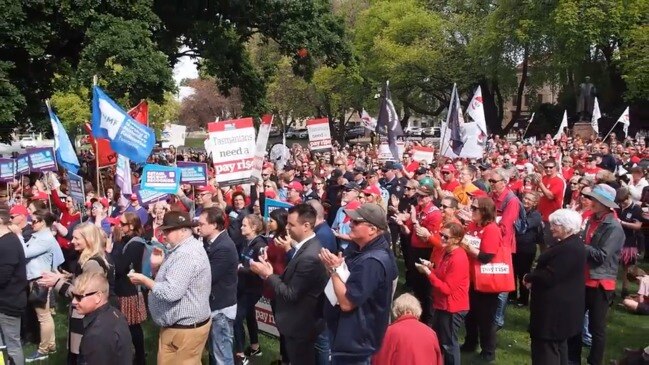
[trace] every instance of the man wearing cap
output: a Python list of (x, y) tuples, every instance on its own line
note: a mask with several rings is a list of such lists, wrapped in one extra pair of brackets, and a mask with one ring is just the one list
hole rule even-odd
[(303, 185), (300, 182), (296, 181), (291, 181), (287, 186), (287, 202), (294, 205), (300, 204), (302, 201), (302, 193), (304, 189)]
[(284, 172), (284, 180), (290, 182), (288, 183), (295, 181), (295, 182), (299, 182), (299, 180), (296, 176), (296, 174), (295, 167), (289, 162), (287, 162), (284, 166), (283, 170)]
[(439, 192), (443, 191), (452, 193), (460, 184), (457, 180), (455, 176), (456, 170), (454, 165), (450, 164), (445, 164), (447, 165), (443, 165), (441, 170), (442, 180), (437, 188)]
[[(328, 295), (325, 305), (325, 318), (330, 332), (332, 364), (369, 364), (370, 357), (379, 349), (388, 324), (394, 283), (398, 276), (398, 270), (385, 233), (388, 227), (385, 211), (376, 204), (366, 203), (355, 210), (346, 212), (352, 220), (350, 237), (357, 246), (358, 250), (350, 250), (344, 259), (341, 254), (337, 256), (325, 249), (321, 249), (320, 258), (328, 270), (331, 276), (330, 282), (333, 290), (333, 296)], [(350, 274), (346, 280), (341, 279), (347, 272)]]
[(33, 229), (31, 224), (28, 221), (27, 217), (29, 213), (26, 207), (22, 205), (14, 205), (10, 211), (10, 215), (11, 223), (16, 225), (21, 229), (22, 235), (24, 242), (28, 242), (31, 238), (33, 233)]
[[(584, 194), (592, 203), (591, 209), (593, 214), (588, 221), (585, 229), (584, 240), (586, 247), (586, 286), (585, 309), (589, 314), (589, 330), (592, 336), (592, 345), (587, 360), (587, 364), (599, 365), (603, 363), (606, 335), (606, 319), (608, 310), (613, 301), (621, 249), (625, 239), (625, 235), (619, 220), (612, 211), (619, 207), (615, 202), (616, 190), (606, 184), (598, 184), (589, 192)], [(581, 360), (582, 338), (579, 334), (568, 340), (568, 352), (569, 360), (579, 364)]]
[(149, 214), (147, 210), (139, 204), (139, 200), (136, 194), (131, 194), (130, 199), (130, 205), (126, 208), (125, 212), (131, 212), (135, 213), (139, 217), (141, 222), (143, 226), (147, 224), (149, 219)]
[(154, 249), (151, 258), (151, 266), (156, 281), (140, 273), (129, 274), (130, 281), (136, 284), (146, 286), (149, 290), (148, 301), (152, 319), (160, 327), (157, 363), (165, 365), (180, 364), (198, 364), (209, 333), (211, 316), (209, 299), (211, 288), (211, 271), (208, 258), (201, 242), (193, 237), (192, 228), (197, 225), (190, 218), (188, 213), (171, 211), (165, 214), (161, 230), (169, 250), (166, 256), (162, 250)]
[(193, 217), (199, 217), (203, 210), (217, 205), (212, 200), (218, 193), (217, 188), (210, 184), (206, 185), (200, 186), (195, 189), (196, 194), (193, 201), (187, 197), (180, 188), (177, 194), (185, 207), (191, 212), (193, 212)]
[(320, 200), (320, 198), (317, 193), (313, 190), (313, 180), (310, 178), (305, 178), (302, 183), (303, 187), (303, 198), (304, 196), (303, 202), (307, 202), (311, 200)]
[(365, 171), (363, 168), (359, 167), (355, 167), (353, 170), (354, 177), (353, 181), (357, 184), (362, 188), (365, 188), (368, 184), (366, 180), (364, 178)]

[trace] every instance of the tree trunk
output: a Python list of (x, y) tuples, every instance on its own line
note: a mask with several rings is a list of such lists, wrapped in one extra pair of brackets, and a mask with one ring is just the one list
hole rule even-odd
[(510, 126), (517, 122), (520, 117), (524, 91), (528, 76), (528, 70), (529, 56), (528, 45), (525, 45), (523, 58), (522, 65), (522, 70), (521, 79), (518, 85), (516, 102), (515, 109), (513, 116), (509, 123), (505, 128), (505, 130), (509, 130), (511, 128)]

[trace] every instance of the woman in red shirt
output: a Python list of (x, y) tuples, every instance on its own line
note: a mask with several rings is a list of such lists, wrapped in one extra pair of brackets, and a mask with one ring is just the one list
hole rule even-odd
[(52, 201), (61, 213), (59, 221), (52, 225), (56, 233), (55, 237), (65, 257), (65, 270), (72, 273), (78, 260), (78, 254), (71, 245), (69, 237), (71, 237), (70, 229), (80, 221), (81, 217), (80, 213), (77, 209), (74, 201), (71, 196), (67, 196), (63, 202), (57, 190), (53, 188), (52, 192)]
[(469, 260), (465, 250), (461, 249), (461, 243), (464, 237), (465, 231), (462, 225), (456, 222), (449, 222), (444, 225), (440, 231), (441, 247), (443, 255), (439, 264), (435, 266), (423, 260), (421, 264), (416, 265), (419, 271), (427, 275), (433, 289), (433, 327), (438, 337), (445, 360), (445, 365), (460, 365), (460, 348), (458, 338), (459, 329), (469, 308)]
[(470, 308), (465, 320), (466, 334), (465, 341), (461, 348), (462, 352), (474, 352), (478, 344), (478, 338), (482, 350), (479, 357), (485, 362), (495, 361), (496, 339), (496, 327), (494, 323), (494, 318), (498, 305), (498, 293), (484, 292), (475, 289), (476, 276), (481, 274), (481, 265), (487, 264), (491, 262), (502, 244), (501, 230), (495, 222), (496, 210), (493, 200), (488, 197), (482, 197), (473, 201), (471, 205), (472, 219), (467, 228), (467, 233), (463, 242), (463, 246), (470, 259), (469, 269), (471, 284), (469, 291), (469, 298)]

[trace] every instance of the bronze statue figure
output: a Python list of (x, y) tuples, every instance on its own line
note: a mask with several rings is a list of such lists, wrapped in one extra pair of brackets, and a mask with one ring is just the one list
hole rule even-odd
[(580, 121), (585, 121), (590, 122), (592, 115), (594, 105), (594, 101), (596, 94), (596, 89), (594, 85), (590, 82), (590, 76), (585, 76), (585, 82), (579, 85), (579, 92), (577, 102), (577, 112), (580, 116)]

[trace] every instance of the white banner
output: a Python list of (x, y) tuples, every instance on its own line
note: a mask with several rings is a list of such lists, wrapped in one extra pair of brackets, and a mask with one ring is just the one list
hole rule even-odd
[(223, 186), (227, 186), (236, 185), (249, 182), (252, 172), (252, 167), (256, 150), (255, 133), (252, 118), (244, 118), (240, 119), (208, 123), (209, 141), (204, 144), (211, 149), (207, 151), (212, 154), (212, 158), (214, 163), (216, 181)]
[[(383, 162), (388, 161), (394, 161), (394, 158), (391, 152), (387, 141), (382, 141), (379, 147), (378, 156), (378, 160)], [(405, 151), (405, 141), (397, 141), (397, 147), (399, 156), (402, 156)]]
[(318, 119), (311, 119), (306, 122), (309, 138), (309, 147), (310, 151), (332, 149), (332, 141), (328, 118), (322, 118)]
[(257, 137), (256, 144), (255, 157), (253, 163), (252, 177), (257, 179), (259, 182), (262, 179), (261, 174), (262, 171), (264, 158), (266, 153), (266, 149), (269, 137), (270, 130), (272, 123), (273, 119), (273, 115), (266, 115), (262, 116), (260, 125)]
[(455, 154), (449, 144), (451, 131), (448, 128), (446, 123), (442, 123), (441, 128), (441, 133), (442, 137), (440, 151), (441, 155), (452, 158), (464, 157), (471, 158), (482, 158), (484, 151), (483, 145), (478, 140), (478, 136), (482, 133), (475, 122), (465, 122), (464, 125), (466, 139), (462, 150), (460, 156)]
[(414, 146), (412, 150), (412, 156), (413, 160), (419, 162), (424, 161), (428, 164), (430, 164), (434, 159), (434, 148), (430, 147)]
[(182, 125), (170, 124), (164, 127), (161, 137), (162, 143), (161, 148), (168, 148), (172, 146), (177, 147), (185, 145), (186, 131), (187, 126)]

